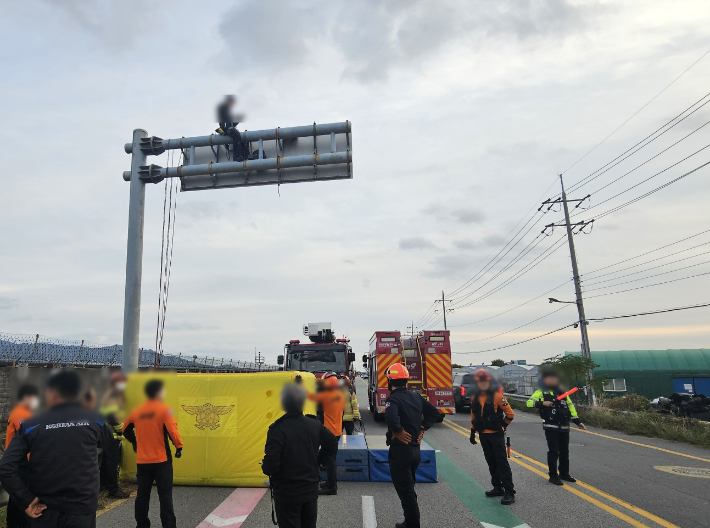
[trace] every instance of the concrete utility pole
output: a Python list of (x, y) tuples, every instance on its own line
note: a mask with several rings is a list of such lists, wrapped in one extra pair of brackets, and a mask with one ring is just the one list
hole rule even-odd
[(142, 274), (143, 236), (145, 196), (145, 183), (139, 176), (140, 167), (147, 164), (147, 154), (139, 146), (142, 139), (148, 137), (147, 131), (137, 128), (133, 133), (130, 179), (129, 217), (128, 229), (125, 296), (124, 312), (122, 369), (125, 374), (138, 369), (141, 288)]
[[(565, 224), (571, 259), (576, 298), (576, 303), (578, 311), (582, 342), (582, 353), (585, 358), (591, 358), (591, 354), (587, 329), (588, 322), (587, 322), (584, 309), (580, 277), (578, 267), (571, 222), (569, 213), (568, 202), (564, 188), (562, 176), (560, 173), (561, 190), (561, 201), (563, 206), (565, 217)], [(588, 388), (592, 405), (596, 405), (596, 397), (593, 390), (589, 384), (589, 380), (593, 379), (593, 371), (589, 369), (588, 376)]]
[[(441, 299), (438, 299), (434, 302), (441, 302), (442, 304), (443, 317), (444, 327), (446, 331), (447, 329), (447, 324), (446, 315), (447, 311), (445, 306), (445, 302), (450, 302), (450, 300), (446, 300), (445, 297), (443, 289), (442, 291), (442, 295)], [(453, 312), (453, 309), (449, 309), (448, 312)]]
[[(214, 135), (163, 140), (156, 136), (149, 137), (145, 130), (134, 129), (132, 142), (124, 145), (125, 152), (132, 155), (131, 170), (123, 172), (123, 179), (130, 182), (129, 221), (128, 225), (122, 368), (125, 373), (137, 370), (139, 362), (139, 342), (145, 188), (147, 182), (157, 184), (165, 178), (180, 178), (180, 191), (227, 188), (347, 179), (353, 178), (351, 122), (341, 122), (241, 132), (242, 141), (248, 145), (250, 152), (249, 158), (239, 162), (228, 160), (230, 154), (227, 145), (232, 145), (233, 137)], [(180, 150), (186, 162), (181, 166), (164, 168), (147, 162), (148, 155), (158, 156), (167, 150)], [(259, 147), (252, 150), (252, 142)], [(263, 355), (256, 358), (263, 363)]]

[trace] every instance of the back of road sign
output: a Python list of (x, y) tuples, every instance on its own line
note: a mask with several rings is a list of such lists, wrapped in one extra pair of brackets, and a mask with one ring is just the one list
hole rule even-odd
[[(130, 410), (144, 402), (143, 388), (148, 379), (164, 379), (167, 404), (174, 410), (184, 447), (183, 458), (173, 460), (174, 484), (189, 485), (253, 487), (268, 486), (268, 480), (261, 470), (260, 463), (264, 455), (264, 447), (269, 426), (283, 414), (280, 405), (280, 391), (285, 383), (290, 383), (297, 374), (302, 376), (305, 388), (310, 392), (315, 392), (315, 375), (298, 372), (271, 372), (250, 374), (154, 373), (135, 373), (130, 376), (126, 392), (127, 406)], [(135, 455), (130, 447), (124, 445), (121, 477), (129, 481), (136, 473)], [(315, 405), (309, 402), (305, 412), (315, 414)]]
[[(185, 191), (235, 187), (281, 184), (342, 179), (349, 179), (353, 177), (352, 156), (352, 136), (349, 122), (334, 124), (318, 125), (259, 131), (242, 131), (242, 136), (246, 141), (252, 154), (247, 161), (241, 162), (234, 172), (206, 174), (181, 177), (181, 190)], [(184, 165), (202, 165), (234, 162), (232, 144), (195, 147), (184, 149)], [(327, 132), (328, 127), (339, 130)], [(262, 139), (251, 139), (254, 135)], [(253, 167), (263, 167), (255, 171)]]

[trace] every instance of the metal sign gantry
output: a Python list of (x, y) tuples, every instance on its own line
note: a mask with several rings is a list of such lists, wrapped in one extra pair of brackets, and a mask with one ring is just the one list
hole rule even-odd
[[(230, 161), (229, 145), (234, 141), (232, 137), (212, 134), (208, 136), (164, 140), (154, 136), (150, 137), (144, 129), (134, 129), (132, 142), (124, 146), (126, 153), (132, 154), (131, 170), (123, 172), (123, 179), (130, 182), (129, 212), (123, 338), (123, 353), (122, 368), (127, 373), (138, 368), (145, 190), (145, 183), (157, 183), (166, 178), (180, 177), (182, 191), (199, 190), (346, 179), (353, 178), (351, 122), (343, 122), (241, 132), (242, 141), (247, 142), (252, 155), (244, 161)], [(181, 150), (185, 163), (181, 166), (164, 168), (147, 162), (148, 155), (159, 155), (167, 150)]]

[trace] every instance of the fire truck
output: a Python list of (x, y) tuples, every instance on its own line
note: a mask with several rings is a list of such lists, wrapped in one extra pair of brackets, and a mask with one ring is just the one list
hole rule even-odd
[(404, 363), (410, 374), (409, 388), (427, 399), (444, 414), (454, 413), (455, 408), (453, 394), (451, 367), (450, 331), (424, 331), (412, 336), (402, 336), (399, 331), (376, 331), (370, 341), (369, 353), (362, 358), (365, 367), (368, 371), (368, 397), (370, 409), (374, 414), (376, 420), (384, 419), (385, 402), (389, 395), (388, 385), (385, 373), (390, 366), (396, 363)]
[(285, 346), (283, 355), (278, 356), (277, 362), (286, 371), (300, 371), (314, 373), (319, 379), (327, 372), (334, 372), (340, 376), (348, 376), (353, 382), (355, 374), (354, 370), (355, 356), (349, 343), (349, 339), (343, 338), (336, 338), (331, 327), (331, 323), (310, 323), (304, 326), (303, 333), (311, 341), (303, 344), (299, 339), (289, 341)]

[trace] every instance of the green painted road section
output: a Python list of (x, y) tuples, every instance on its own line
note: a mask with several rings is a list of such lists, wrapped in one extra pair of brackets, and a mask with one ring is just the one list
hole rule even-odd
[(507, 507), (500, 504), (500, 498), (490, 498), (485, 496), (485, 488), (438, 449), (428, 437), (426, 442), (436, 450), (437, 471), (439, 475), (458, 498), (486, 528), (522, 528), (528, 526)]

